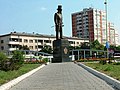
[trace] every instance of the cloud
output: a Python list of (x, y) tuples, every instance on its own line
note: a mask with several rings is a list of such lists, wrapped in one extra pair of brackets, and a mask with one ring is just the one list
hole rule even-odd
[(41, 11), (45, 11), (47, 8), (43, 7), (40, 8)]

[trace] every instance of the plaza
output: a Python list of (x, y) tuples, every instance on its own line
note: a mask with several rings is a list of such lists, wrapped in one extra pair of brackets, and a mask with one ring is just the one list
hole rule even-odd
[(104, 81), (90, 73), (81, 67), (76, 64), (75, 64), (71, 62), (66, 62), (68, 63), (54, 63), (47, 65), (32, 75), (18, 83), (18, 84), (14, 86), (10, 89), (8, 90), (115, 90), (115, 89)]

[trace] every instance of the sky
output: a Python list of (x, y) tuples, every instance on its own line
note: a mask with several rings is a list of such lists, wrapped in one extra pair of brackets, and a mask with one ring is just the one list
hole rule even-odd
[[(53, 17), (54, 19), (54, 13), (58, 11), (57, 10), (58, 5), (62, 5), (63, 21), (64, 26), (63, 29), (63, 35), (66, 36), (72, 36), (72, 32), (71, 15), (72, 13), (81, 11), (84, 9), (82, 8), (87, 8), (92, 7), (96, 9), (105, 10), (104, 0), (0, 0), (0, 35), (8, 34), (8, 33), (16, 31), (17, 32), (35, 33), (51, 35), (51, 34), (55, 35), (55, 30), (53, 26), (54, 26), (54, 22)], [(120, 13), (119, 11), (120, 7), (119, 2), (120, 4), (120, 0), (107, 0), (108, 2), (108, 21), (110, 21), (114, 23), (115, 27), (118, 31), (120, 34)]]

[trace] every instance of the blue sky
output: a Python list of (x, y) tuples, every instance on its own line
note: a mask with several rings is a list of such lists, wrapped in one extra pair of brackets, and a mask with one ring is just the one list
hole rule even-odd
[[(21, 32), (33, 33), (32, 32), (43, 34), (47, 34), (52, 35), (50, 34), (55, 34), (55, 29), (50, 27), (54, 25), (54, 19), (53, 21), (54, 14), (57, 10), (56, 11), (58, 4), (62, 5), (63, 9), (63, 24), (64, 22), (63, 34), (66, 36), (70, 36), (72, 35), (71, 18), (71, 13), (80, 11), (84, 8), (93, 7), (97, 9), (104, 10), (105, 8), (104, 4), (104, 0), (0, 0), (0, 35), (3, 34), (9, 33), (14, 31)], [(114, 23), (115, 25), (115, 26), (119, 32), (120, 26), (120, 15), (119, 8), (120, 10), (119, 0), (108, 0), (108, 20)]]

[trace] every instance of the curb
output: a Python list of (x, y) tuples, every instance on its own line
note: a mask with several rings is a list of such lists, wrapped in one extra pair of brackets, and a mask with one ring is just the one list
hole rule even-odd
[(41, 66), (37, 68), (32, 70), (33, 71), (29, 71), (29, 72), (18, 77), (12, 80), (7, 83), (4, 84), (0, 86), (0, 90), (7, 90), (11, 88), (11, 87), (15, 85), (21, 81), (34, 73), (45, 66), (46, 65), (41, 65)]
[(77, 64), (91, 73), (105, 81), (112, 86), (112, 87), (120, 90), (120, 81), (117, 80), (109, 76), (108, 76), (105, 74), (93, 69), (92, 68), (85, 65), (81, 63), (79, 63)]

